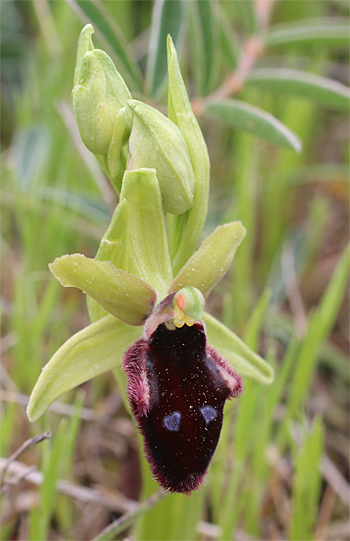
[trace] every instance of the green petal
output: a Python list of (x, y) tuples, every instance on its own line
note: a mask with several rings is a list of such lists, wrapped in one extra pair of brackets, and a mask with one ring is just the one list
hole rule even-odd
[(133, 171), (125, 171), (120, 198), (121, 203), (128, 202), (129, 209), (128, 239), (126, 245), (129, 271), (143, 279), (156, 290), (158, 303), (168, 294), (168, 289), (172, 279), (172, 274), (167, 241), (164, 215), (159, 184), (155, 169), (141, 169)]
[(89, 295), (106, 310), (116, 317), (131, 325), (142, 325), (150, 314), (156, 301), (156, 294), (153, 288), (137, 276), (115, 268), (111, 261), (99, 261), (87, 258), (83, 254), (64, 255), (49, 265), (51, 271), (64, 287), (77, 287)]
[(274, 372), (271, 366), (252, 350), (235, 334), (211, 315), (204, 313), (203, 319), (205, 323), (208, 342), (236, 369), (238, 374), (252, 379), (263, 384), (272, 384), (274, 377)]
[(112, 369), (120, 363), (125, 350), (142, 335), (142, 328), (132, 327), (112, 316), (108, 315), (97, 322), (93, 323), (70, 338), (54, 355), (44, 368), (32, 392), (27, 411), (29, 420), (33, 422), (41, 416), (55, 400), (65, 393), (84, 382)]
[(191, 286), (195, 287), (201, 291), (204, 297), (208, 296), (210, 292), (216, 284), (226, 273), (232, 262), (234, 256), (238, 247), (242, 241), (246, 232), (240, 221), (218, 226), (215, 230), (203, 243), (200, 247), (187, 262), (173, 281), (171, 285), (169, 293), (176, 291), (186, 286)]

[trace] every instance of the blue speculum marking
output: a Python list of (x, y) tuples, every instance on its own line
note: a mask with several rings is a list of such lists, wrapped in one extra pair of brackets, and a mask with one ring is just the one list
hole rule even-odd
[(201, 408), (200, 409), (206, 423), (207, 424), (216, 419), (217, 413), (216, 409), (211, 406), (208, 405)]
[(182, 416), (180, 412), (176, 411), (175, 410), (172, 414), (163, 418), (163, 425), (167, 430), (172, 431), (179, 431), (181, 418)]

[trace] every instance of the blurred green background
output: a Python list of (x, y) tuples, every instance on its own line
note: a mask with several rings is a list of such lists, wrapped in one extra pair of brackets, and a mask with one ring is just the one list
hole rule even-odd
[[(1, 2), (1, 267), (2, 358), (1, 381), (1, 457), (7, 458), (28, 438), (50, 428), (54, 437), (28, 450), (16, 460), (19, 470), (8, 468), (2, 499), (2, 540), (91, 539), (122, 512), (134, 509), (141, 490), (138, 445), (131, 420), (127, 417), (114, 379), (108, 374), (83, 385), (31, 426), (25, 415), (25, 404), (37, 378), (48, 359), (69, 336), (89, 323), (84, 295), (76, 289), (64, 290), (49, 273), (47, 264), (63, 254), (78, 252), (93, 258), (117, 201), (94, 156), (82, 145), (72, 112), (71, 93), (78, 36), (85, 22), (95, 24), (94, 44), (110, 54), (135, 97), (166, 111), (165, 38), (170, 31), (176, 44), (188, 93), (195, 103), (214, 92), (231, 73), (241, 73), (246, 53), (254, 59), (230, 105), (229, 114), (206, 110), (198, 116), (211, 158), (210, 206), (204, 238), (219, 224), (240, 219), (249, 231), (235, 258), (234, 267), (209, 298), (208, 309), (274, 365), (277, 379), (267, 388), (247, 381), (244, 397), (226, 409), (224, 430), (204, 488), (194, 495), (168, 497), (146, 514), (130, 534), (140, 539), (349, 539), (349, 437), (348, 302), (346, 288), (348, 276), (348, 218), (349, 98), (348, 91), (349, 3), (342, 0), (161, 1), (9, 0)], [(23, 464), (35, 466), (43, 484), (29, 476), (26, 481), (14, 478), (25, 474)], [(250, 49), (256, 39), (262, 48), (260, 56)], [(59, 478), (68, 481), (68, 495), (57, 482)], [(90, 489), (84, 499), (78, 488)], [(123, 526), (115, 538), (127, 535)], [(300, 138), (303, 150), (295, 152)]]

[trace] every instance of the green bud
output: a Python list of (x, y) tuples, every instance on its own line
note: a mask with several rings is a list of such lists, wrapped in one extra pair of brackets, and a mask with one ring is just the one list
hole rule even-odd
[[(126, 143), (130, 133), (132, 122), (132, 114), (126, 103), (131, 97), (129, 90), (110, 57), (102, 50), (94, 49), (91, 40), (93, 29), (91, 25), (87, 25), (83, 30), (79, 39), (76, 68), (74, 78), (74, 87), (72, 92), (74, 113), (80, 132), (83, 141), (89, 150), (98, 155), (107, 155), (112, 140), (117, 141), (119, 147)], [(126, 108), (119, 118), (121, 134), (118, 135), (118, 115), (123, 108)], [(113, 154), (119, 159), (120, 150), (116, 153), (115, 148)]]
[(128, 169), (155, 168), (160, 187), (164, 211), (175, 215), (182, 214), (192, 207), (195, 187), (195, 180), (190, 155), (184, 138), (177, 126), (161, 113), (155, 109), (141, 102), (133, 100), (128, 102), (130, 106), (134, 111), (134, 122), (129, 142), (130, 154)]

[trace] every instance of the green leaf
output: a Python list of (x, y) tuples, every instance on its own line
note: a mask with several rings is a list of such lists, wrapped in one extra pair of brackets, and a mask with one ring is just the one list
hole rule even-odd
[(329, 18), (324, 24), (316, 25), (307, 25), (283, 24), (270, 27), (265, 36), (264, 41), (266, 47), (281, 45), (302, 45), (304, 46), (319, 43), (323, 43), (329, 46), (341, 46), (348, 47), (349, 43), (349, 28), (348, 24), (334, 24), (333, 19)]
[(57, 492), (57, 483), (59, 476), (62, 461), (65, 451), (67, 421), (66, 419), (62, 419), (50, 450), (49, 456), (44, 468), (43, 475), (43, 482), (40, 488), (40, 510), (42, 533), (41, 539), (47, 539), (47, 535), (49, 530), (51, 516), (54, 510), (54, 506)]
[(256, 353), (254, 352), (235, 334), (211, 315), (204, 313), (204, 320), (206, 327), (206, 331), (209, 344), (219, 351), (222, 356), (236, 369), (238, 374), (252, 379), (263, 384), (272, 384), (274, 377), (274, 372), (271, 366)]
[(140, 70), (129, 53), (127, 43), (120, 29), (107, 9), (100, 0), (68, 0), (71, 5), (82, 19), (87, 20), (93, 24), (110, 47), (118, 57), (124, 68), (123, 73), (132, 87), (137, 91), (141, 91), (141, 79)]
[(295, 95), (311, 99), (311, 100), (336, 109), (348, 110), (350, 103), (350, 92), (349, 88), (336, 81), (313, 74), (297, 70), (291, 69), (268, 68), (252, 70), (248, 76), (246, 82), (258, 87), (265, 88), (275, 92)]
[(241, 18), (245, 29), (249, 34), (253, 34), (256, 30), (256, 20), (254, 6), (254, 0), (240, 0), (235, 2), (235, 6)]
[(128, 239), (126, 243), (129, 271), (144, 280), (154, 288), (159, 302), (167, 295), (172, 278), (172, 274), (167, 242), (164, 215), (159, 184), (155, 169), (141, 169), (133, 171), (127, 171), (124, 176), (120, 198), (120, 203), (127, 202), (130, 210), (128, 228)]
[(182, 40), (185, 30), (187, 15), (187, 4), (182, 0), (155, 0), (153, 8), (151, 29), (146, 74), (146, 81), (148, 90), (151, 96), (156, 96), (160, 94), (163, 88), (167, 73), (167, 59), (166, 44), (167, 36), (170, 35), (177, 46)]
[(348, 281), (349, 269), (349, 260), (350, 250), (348, 245), (343, 253), (317, 309), (313, 314), (310, 320), (307, 336), (303, 342), (292, 382), (288, 406), (291, 411), (294, 411), (302, 401), (310, 387), (317, 360), (317, 355), (320, 347), (331, 331), (343, 299), (345, 289)]
[(216, 4), (216, 10), (221, 31), (222, 49), (224, 60), (226, 59), (227, 67), (231, 72), (235, 71), (238, 65), (239, 55), (239, 44), (238, 39), (234, 30), (231, 25), (229, 20), (226, 15), (222, 10), (219, 4)]
[(258, 347), (259, 335), (262, 324), (267, 310), (270, 302), (272, 292), (270, 288), (265, 288), (248, 321), (245, 329), (244, 336), (244, 340), (246, 344), (253, 349), (255, 349)]
[(170, 287), (170, 293), (179, 290), (184, 287), (191, 286), (200, 290), (204, 297), (207, 297), (216, 284), (225, 275), (231, 264), (237, 249), (247, 232), (240, 222), (234, 222), (232, 223), (218, 226), (212, 234), (203, 242), (201, 246), (192, 256), (174, 279)]
[(210, 0), (196, 0), (190, 3), (193, 31), (191, 32), (192, 40), (192, 46), (194, 53), (193, 63), (199, 91), (199, 95), (203, 96), (209, 92), (214, 84), (220, 67), (220, 42), (218, 32), (218, 27), (212, 5)]
[(256, 107), (239, 100), (233, 99), (225, 99), (205, 106), (205, 111), (209, 116), (216, 119), (229, 126), (239, 130), (248, 131), (276, 145), (294, 150), (300, 153), (302, 146), (300, 140), (296, 135), (277, 119), (272, 115)]
[(64, 287), (77, 287), (89, 295), (107, 311), (114, 316), (131, 325), (143, 325), (153, 309), (156, 299), (156, 294), (153, 288), (137, 276), (116, 268), (111, 261), (102, 261), (86, 258), (83, 254), (63, 255), (48, 266), (51, 271)]
[(315, 416), (312, 427), (296, 457), (295, 472), (293, 476), (292, 498), (293, 504), (293, 511), (290, 522), (288, 539), (292, 541), (297, 541), (301, 539), (310, 539), (314, 538), (314, 530), (316, 525), (319, 507), (319, 499), (322, 482), (322, 476), (320, 470), (320, 465), (322, 457), (324, 445), (324, 427), (320, 416)]
[(71, 337), (54, 355), (44, 368), (32, 392), (28, 406), (27, 413), (29, 420), (33, 422), (41, 416), (53, 402), (65, 393), (84, 382), (112, 369), (121, 362), (125, 350), (142, 335), (142, 329), (138, 327), (132, 327), (108, 314), (107, 316), (88, 326)]
[[(175, 48), (169, 35), (167, 42), (169, 87), (168, 96), (168, 117), (178, 126), (184, 137), (191, 157), (195, 179), (195, 193), (192, 207), (188, 214), (185, 225), (181, 223), (183, 230), (179, 247), (172, 261), (175, 274), (179, 271), (196, 249), (200, 238), (207, 213), (209, 189), (210, 166), (207, 148), (201, 131), (192, 109), (182, 77)], [(175, 218), (175, 222), (182, 222), (183, 218), (180, 216)]]

